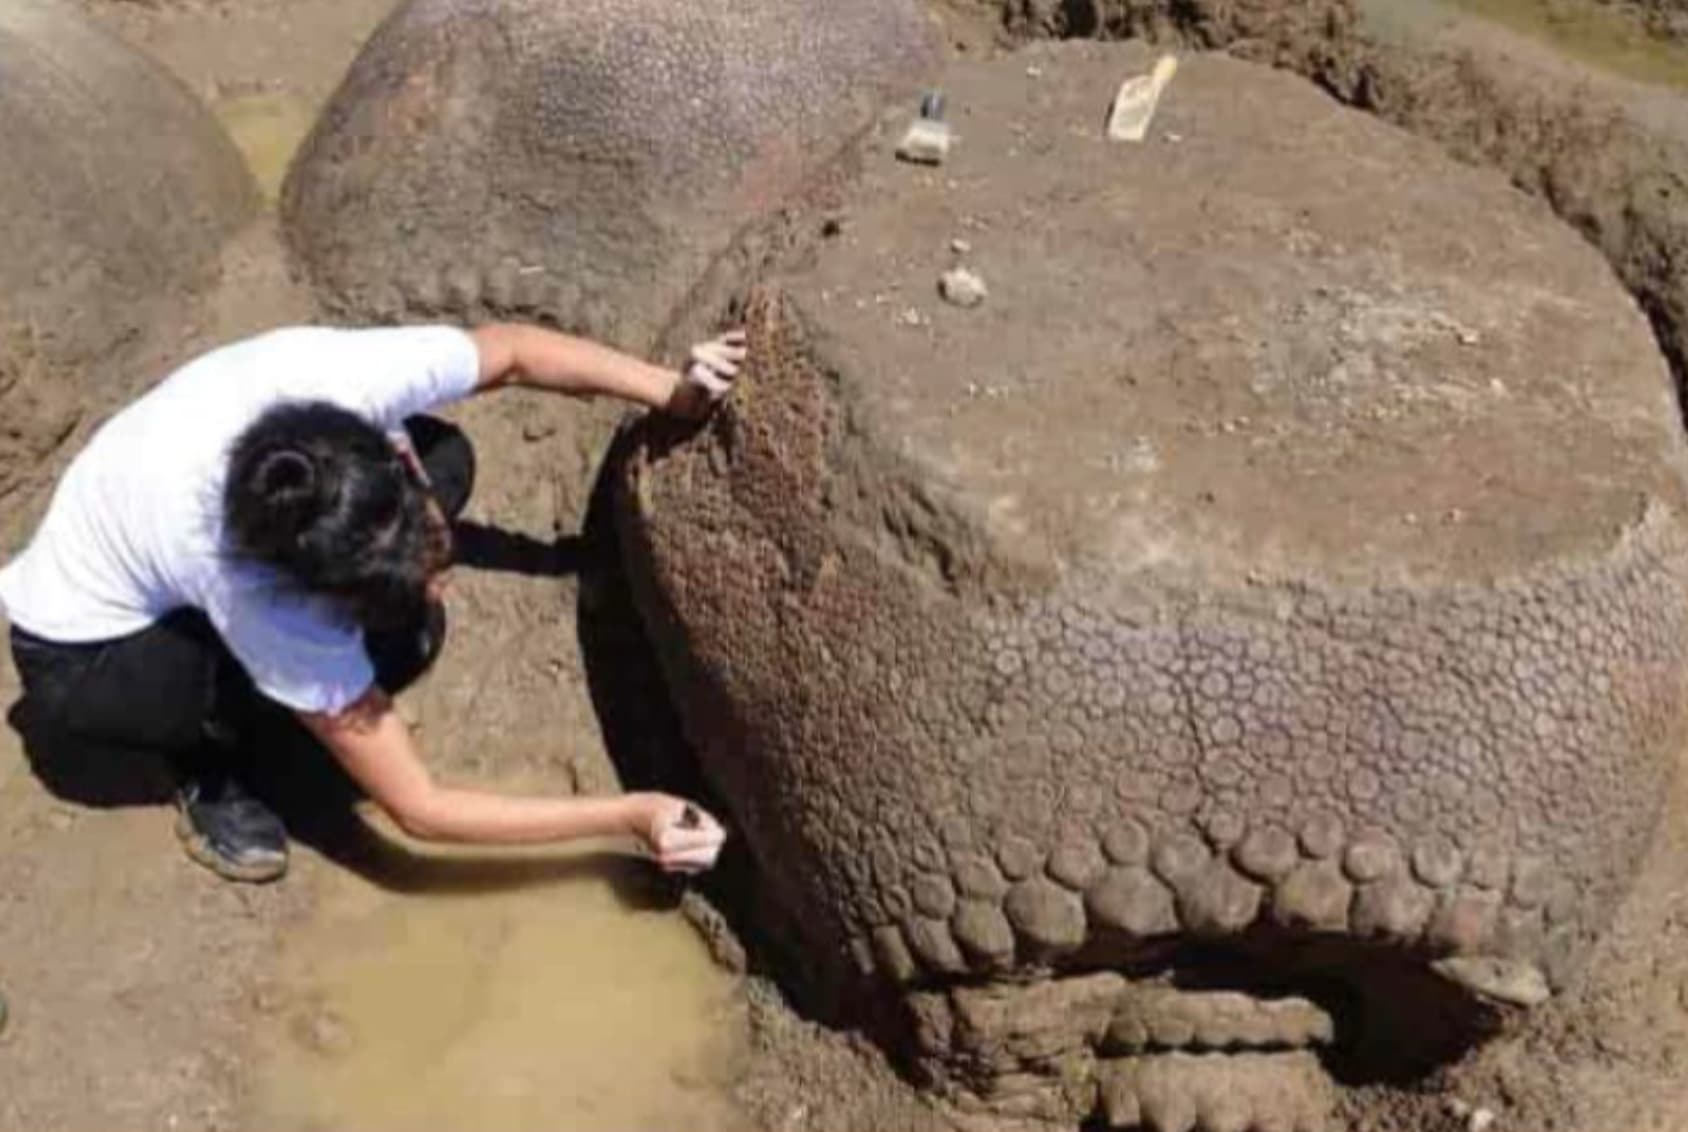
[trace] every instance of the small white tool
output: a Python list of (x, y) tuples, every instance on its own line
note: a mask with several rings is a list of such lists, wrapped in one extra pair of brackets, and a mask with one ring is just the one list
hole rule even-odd
[(1178, 66), (1177, 58), (1171, 54), (1161, 56), (1150, 74), (1129, 78), (1120, 87), (1110, 111), (1107, 127), (1107, 137), (1118, 141), (1141, 142), (1146, 136), (1161, 95), (1176, 73)]
[(941, 92), (929, 91), (922, 99), (919, 114), (910, 125), (896, 150), (896, 156), (905, 161), (923, 164), (938, 165), (946, 158), (953, 140), (953, 135), (948, 124), (943, 120), (944, 100)]

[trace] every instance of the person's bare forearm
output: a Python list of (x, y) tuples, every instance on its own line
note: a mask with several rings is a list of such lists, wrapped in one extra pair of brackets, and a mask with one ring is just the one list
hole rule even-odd
[(660, 799), (651, 793), (594, 798), (530, 797), (448, 787), (437, 784), (420, 759), (412, 735), (383, 691), (372, 689), (354, 704), (337, 714), (300, 713), (303, 723), (402, 830), (421, 840), (492, 844), (559, 842), (584, 838), (640, 834), (649, 828)]
[(575, 798), (524, 797), (437, 786), (404, 816), (394, 815), (405, 832), (422, 840), (479, 844), (535, 844), (629, 835), (634, 821), (631, 811), (638, 799), (626, 796)]
[(550, 391), (578, 397), (605, 395), (658, 409), (669, 405), (681, 380), (680, 373), (585, 339), (531, 325), (500, 323), (481, 327), (472, 332), (481, 356), (481, 388), (488, 389), (513, 385)]

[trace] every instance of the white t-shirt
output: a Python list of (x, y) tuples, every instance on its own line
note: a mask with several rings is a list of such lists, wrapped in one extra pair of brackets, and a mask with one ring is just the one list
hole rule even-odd
[(263, 693), (285, 706), (304, 711), (337, 712), (368, 690), (375, 677), (359, 630), (310, 597), (289, 593), (272, 571), (231, 558), (223, 544), (222, 499), (231, 444), (265, 411), (282, 402), (323, 401), (347, 409), (385, 431), (397, 430), (405, 418), (468, 395), (476, 385), (480, 360), (473, 339), (457, 328), (436, 326), (362, 330), (299, 328), (279, 330), (218, 349), (189, 363), (103, 425), (66, 471), (33, 542), (0, 573), (0, 606), (15, 625), (43, 639), (69, 643), (103, 641), (131, 634), (184, 606), (202, 610)]

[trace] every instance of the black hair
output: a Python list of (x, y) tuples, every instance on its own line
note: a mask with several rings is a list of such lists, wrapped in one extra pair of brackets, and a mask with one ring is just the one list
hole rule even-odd
[(428, 513), (427, 494), (384, 433), (351, 412), (323, 402), (285, 403), (267, 410), (237, 438), (230, 451), (222, 505), (226, 540), (233, 553), (274, 568), (287, 583), (305, 592), (326, 597), (348, 617), (369, 629), (399, 625), (423, 610), (429, 577), (447, 564), (449, 552)]

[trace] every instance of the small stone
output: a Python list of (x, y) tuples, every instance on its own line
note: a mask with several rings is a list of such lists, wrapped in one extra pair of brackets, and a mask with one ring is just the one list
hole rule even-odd
[(896, 149), (896, 156), (901, 160), (917, 164), (936, 165), (942, 164), (947, 157), (953, 141), (953, 135), (946, 123), (922, 117), (911, 123)]
[(984, 302), (988, 294), (988, 288), (980, 276), (966, 268), (957, 267), (945, 272), (940, 278), (939, 291), (944, 300), (955, 306), (966, 308), (978, 307)]
[(324, 1057), (335, 1057), (348, 1053), (352, 1046), (352, 1034), (346, 1022), (335, 1012), (325, 1007), (302, 1012), (294, 1017), (289, 1027), (289, 1032), (298, 1044), (311, 1052)]
[(272, 1015), (279, 1013), (285, 1004), (284, 996), (273, 985), (266, 983), (260, 985), (254, 989), (251, 998), (252, 1005), (259, 1014)]
[(972, 245), (969, 241), (959, 238), (951, 240), (950, 247), (952, 252), (959, 256), (969, 254), (972, 250)]

